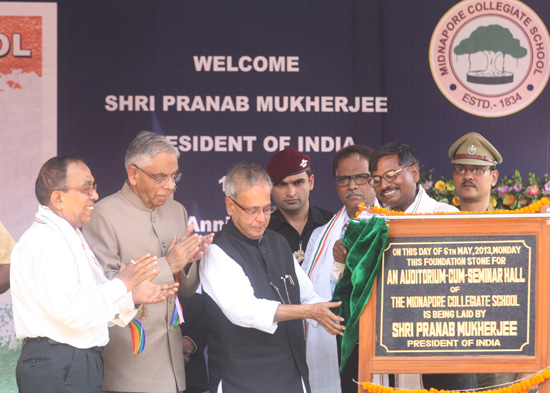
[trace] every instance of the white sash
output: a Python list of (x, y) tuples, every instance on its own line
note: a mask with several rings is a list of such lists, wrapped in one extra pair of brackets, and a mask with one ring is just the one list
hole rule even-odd
[(41, 224), (48, 225), (51, 229), (62, 237), (67, 243), (73, 254), (78, 275), (78, 283), (86, 287), (90, 287), (100, 285), (107, 282), (102, 266), (98, 262), (79, 229), (75, 229), (64, 219), (60, 217), (49, 208), (45, 206), (39, 206), (39, 210), (35, 216), (35, 221)]

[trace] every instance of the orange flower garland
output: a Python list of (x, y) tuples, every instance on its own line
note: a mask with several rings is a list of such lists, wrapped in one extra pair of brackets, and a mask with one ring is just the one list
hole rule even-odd
[[(496, 389), (492, 389), (475, 391), (477, 393), (526, 393), (529, 389), (533, 388), (542, 383), (546, 380), (550, 379), (550, 370), (546, 369), (534, 374), (530, 377), (507, 386)], [(363, 390), (367, 391), (370, 393), (393, 393), (398, 391), (400, 393), (460, 393), (457, 391), (438, 390), (433, 388), (420, 390), (394, 389), (394, 388), (378, 385), (368, 382), (361, 383)]]
[[(550, 199), (545, 197), (530, 205), (520, 208), (513, 210), (505, 210), (477, 211), (471, 212), (467, 211), (453, 212), (421, 213), (415, 215), (447, 215), (468, 214), (504, 214), (527, 213), (539, 213), (543, 205), (550, 205)], [(394, 211), (384, 208), (374, 207), (370, 208), (374, 214), (395, 215), (414, 215), (416, 214), (410, 213), (406, 213), (398, 211)], [(363, 202), (359, 206), (359, 210), (356, 214), (357, 217), (362, 211), (367, 209)]]

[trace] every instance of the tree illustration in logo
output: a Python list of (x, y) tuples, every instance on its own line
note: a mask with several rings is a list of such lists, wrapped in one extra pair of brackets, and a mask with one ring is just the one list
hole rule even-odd
[[(467, 81), (473, 83), (489, 85), (496, 85), (509, 83), (513, 82), (514, 73), (505, 70), (505, 61), (506, 55), (511, 56), (517, 60), (526, 56), (528, 50), (521, 46), (519, 40), (514, 38), (510, 30), (499, 25), (491, 25), (487, 26), (481, 26), (471, 33), (469, 37), (462, 40), (453, 50), (456, 55), (461, 55), (468, 54), (469, 68), (467, 75)], [(471, 70), (472, 66), (471, 55), (480, 52), (486, 56), (486, 64), (485, 69)], [(501, 63), (501, 69), (497, 68)]]

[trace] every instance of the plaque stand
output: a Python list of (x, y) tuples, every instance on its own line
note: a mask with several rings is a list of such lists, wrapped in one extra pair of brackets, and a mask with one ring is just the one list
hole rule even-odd
[[(535, 309), (535, 323), (534, 356), (502, 355), (482, 355), (468, 354), (460, 356), (376, 356), (377, 334), (377, 291), (379, 276), (375, 282), (370, 299), (360, 318), (359, 349), (359, 369), (358, 382), (372, 381), (372, 374), (443, 373), (495, 373), (506, 372), (533, 373), (543, 369), (550, 365), (550, 326), (549, 322), (550, 294), (550, 214), (542, 213), (538, 214), (453, 215), (403, 216), (391, 217), (389, 221), (389, 244), (393, 237), (405, 238), (434, 237), (467, 236), (503, 236), (532, 235), (536, 236)], [(538, 387), (540, 393), (550, 393), (550, 384), (544, 382)], [(364, 391), (359, 384), (358, 392)]]

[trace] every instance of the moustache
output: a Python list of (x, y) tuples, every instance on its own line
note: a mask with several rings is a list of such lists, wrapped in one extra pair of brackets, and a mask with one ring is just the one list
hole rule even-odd
[(477, 188), (477, 186), (472, 182), (467, 180), (465, 181), (460, 185), (462, 186), (469, 185), (475, 188)]
[(345, 194), (345, 198), (347, 198), (351, 196), (354, 196), (363, 197), (363, 193), (355, 190), (351, 190), (353, 191), (350, 191)]
[(390, 191), (397, 190), (400, 188), (396, 186), (390, 186), (386, 187), (386, 188), (382, 190), (382, 193)]

